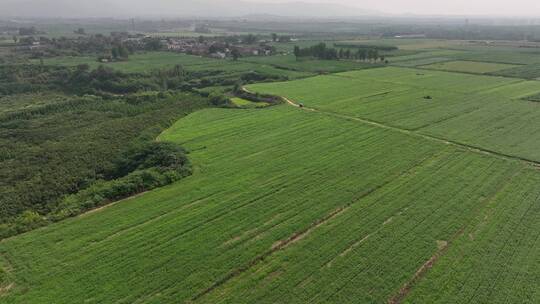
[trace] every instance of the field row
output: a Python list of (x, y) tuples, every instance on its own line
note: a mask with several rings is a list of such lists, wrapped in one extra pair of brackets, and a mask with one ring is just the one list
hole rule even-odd
[(235, 62), (231, 60), (222, 60), (169, 52), (149, 52), (132, 55), (128, 61), (122, 61), (109, 63), (105, 64), (98, 62), (96, 58), (88, 57), (60, 57), (47, 59), (43, 60), (46, 65), (60, 65), (75, 66), (81, 64), (88, 64), (90, 67), (95, 68), (101, 65), (113, 68), (122, 72), (137, 73), (141, 73), (148, 72), (154, 69), (171, 68), (177, 64), (181, 65), (186, 71), (194, 72), (205, 71), (218, 71), (226, 73), (233, 73), (254, 71), (279, 76), (287, 76), (291, 79), (306, 77), (312, 75), (309, 71), (301, 69), (299, 71), (280, 69), (269, 65), (259, 64), (248, 62)]
[[(521, 163), (501, 160), (395, 132), (317, 113), (302, 111), (283, 105), (259, 110), (204, 110), (182, 119), (162, 135), (161, 139), (175, 142), (188, 148), (195, 167), (194, 175), (178, 183), (111, 206), (103, 210), (61, 222), (3, 242), (0, 248), (0, 265), (8, 275), (6, 284), (13, 284), (2, 303), (56, 302), (117, 303), (174, 303), (190, 301), (212, 303), (303, 303), (307, 302), (335, 303), (382, 302), (396, 295), (422, 265), (449, 243), (461, 242), (460, 233), (491, 207), (497, 212), (504, 202), (522, 197), (523, 204), (534, 204), (535, 183), (528, 183), (515, 192), (504, 186), (509, 182), (518, 182), (523, 175), (536, 179), (538, 171), (526, 169)], [(523, 280), (515, 282), (514, 290), (531, 288), (531, 281)], [(473, 257), (480, 260), (493, 252), (477, 251)], [(493, 196), (501, 199), (501, 204), (491, 204)]]
[(312, 108), (370, 120), (396, 127), (414, 131), (500, 153), (528, 159), (536, 162), (540, 161), (540, 109), (537, 103), (521, 99), (540, 92), (540, 84), (535, 81), (525, 81), (517, 79), (402, 68), (389, 67), (385, 68), (348, 72), (325, 76), (321, 76), (289, 82), (249, 85), (250, 90), (284, 96)]
[(475, 155), (457, 153), (452, 150), (446, 150), (431, 157), (370, 194), (352, 202), (349, 206), (339, 210), (337, 215), (329, 217), (292, 244), (270, 256), (201, 298), (202, 303), (382, 303), (393, 297), (404, 283), (409, 281), (413, 274), (443, 246), (450, 242), (467, 226), (471, 219), (487, 202), (486, 198), (496, 193), (516, 169), (499, 161)]
[[(349, 123), (342, 124), (333, 119), (318, 115), (313, 116), (283, 106), (265, 110), (214, 110), (198, 112), (181, 121), (161, 138), (187, 146), (192, 152), (190, 156), (195, 165), (195, 175), (175, 185), (161, 189), (90, 215), (70, 220), (18, 237), (3, 244), (1, 253), (9, 258), (15, 270), (15, 285), (5, 302), (31, 302), (37, 299), (54, 299), (56, 303), (88, 302), (133, 301), (180, 302), (192, 298), (235, 269), (241, 267), (270, 249), (274, 243), (308, 227), (320, 218), (401, 174), (440, 148), (421, 144), (420, 140)], [(406, 146), (408, 151), (396, 147), (392, 153), (387, 152), (388, 143), (399, 143), (400, 147)], [(238, 237), (251, 240), (237, 243), (233, 242)], [(77, 283), (85, 281), (84, 287)]]
[(528, 79), (535, 79), (540, 78), (540, 53), (536, 49), (513, 47), (473, 46), (465, 44), (460, 46), (456, 44), (446, 46), (442, 45), (438, 48), (428, 49), (421, 49), (418, 53), (410, 55), (393, 57), (389, 58), (391, 65), (405, 67), (413, 67), (480, 74), (486, 74)]
[[(401, 49), (385, 54), (391, 65), (405, 67), (419, 67), (431, 69), (481, 74), (491, 74), (518, 78), (533, 79), (540, 77), (540, 54), (533, 49), (517, 48), (484, 47), (472, 46), (464, 42), (456, 41), (452, 42), (431, 40), (416, 40), (409, 42), (387, 40), (389, 41), (358, 41), (362, 44), (385, 45), (399, 44)], [(305, 48), (320, 42), (318, 41), (299, 41), (294, 43), (284, 44), (275, 44), (280, 50), (288, 52), (284, 55), (261, 57), (246, 57), (237, 62), (230, 60), (222, 60), (169, 52), (156, 52), (140, 53), (130, 56), (129, 60), (104, 64), (108, 66), (126, 72), (146, 72), (153, 69), (169, 67), (175, 64), (179, 64), (189, 71), (208, 71), (235, 72), (256, 71), (276, 75), (285, 75), (292, 79), (301, 78), (318, 73), (332, 73), (369, 68), (378, 66), (370, 63), (350, 61), (302, 59), (298, 60), (291, 54), (294, 44)], [(87, 64), (94, 68), (101, 65), (94, 57), (58, 57), (44, 59), (46, 65), (70, 65)], [(351, 44), (355, 43), (346, 41), (340, 43)]]
[(419, 66), (422, 68), (439, 70), (448, 71), (483, 74), (497, 72), (519, 67), (518, 65), (507, 64), (499, 63), (479, 62), (473, 61), (448, 61), (446, 62), (441, 62), (425, 65)]

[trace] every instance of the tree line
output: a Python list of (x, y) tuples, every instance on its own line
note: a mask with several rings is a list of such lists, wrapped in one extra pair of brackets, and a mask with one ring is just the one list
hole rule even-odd
[[(154, 146), (153, 140), (160, 132), (182, 116), (201, 108), (213, 106), (228, 106), (229, 100), (222, 92), (215, 92), (205, 88), (265, 81), (287, 80), (287, 76), (251, 71), (236, 73), (214, 70), (187, 71), (180, 65), (139, 73), (124, 73), (103, 65), (93, 69), (85, 64), (73, 67), (36, 64), (0, 65), (0, 98), (9, 102), (0, 105), (4, 109), (9, 106), (9, 111), (0, 112), (0, 219), (0, 238), (26, 231), (136, 193), (164, 185), (189, 174), (189, 165), (182, 151), (167, 145)], [(163, 159), (158, 163), (151, 163), (158, 158)], [(173, 164), (171, 160), (180, 160)]]
[[(209, 100), (195, 94), (168, 92), (143, 92), (122, 97), (110, 98), (66, 95), (50, 104), (18, 109), (0, 116), (0, 194), (0, 238), (29, 230), (38, 225), (42, 225), (136, 193), (164, 185), (189, 174), (189, 163), (183, 151), (179, 147), (153, 143), (153, 139), (163, 130), (179, 118), (195, 110), (210, 106)], [(10, 97), (24, 102), (33, 96), (17, 95)]]
[(380, 55), (378, 48), (359, 48), (355, 51), (348, 48), (342, 48), (338, 49), (329, 47), (324, 43), (318, 43), (320, 44), (305, 48), (301, 48), (295, 45), (293, 53), (297, 60), (307, 57), (310, 58), (314, 58), (322, 60), (338, 60), (342, 59), (367, 61), (372, 62), (387, 62), (384, 55)]

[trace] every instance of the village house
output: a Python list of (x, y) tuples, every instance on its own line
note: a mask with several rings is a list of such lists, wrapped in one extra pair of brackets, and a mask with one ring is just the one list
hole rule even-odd
[(240, 45), (234, 44), (232, 45), (226, 42), (220, 41), (201, 41), (193, 39), (169, 39), (166, 44), (169, 51), (182, 53), (201, 56), (209, 56), (209, 57), (222, 59), (233, 56), (231, 50), (234, 48), (242, 56), (268, 56), (275, 53), (275, 49), (272, 47), (261, 42), (259, 45)]

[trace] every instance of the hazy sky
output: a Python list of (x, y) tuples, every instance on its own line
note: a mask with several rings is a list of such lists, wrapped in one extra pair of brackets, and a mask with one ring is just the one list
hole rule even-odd
[[(302, 2), (307, 2), (316, 3), (325, 2), (338, 3), (370, 10), (377, 10), (382, 12), (393, 13), (435, 14), (470, 15), (521, 15), (536, 16), (540, 17), (540, 0), (515, 0), (511, 1), (499, 0), (380, 0), (376, 1), (356, 0), (302, 0)], [(252, 2), (271, 2), (276, 3), (289, 2), (294, 0), (246, 0)]]
[[(364, 14), (374, 14), (374, 12), (398, 14), (439, 15), (477, 15), (500, 16), (517, 16), (524, 15), (540, 18), (540, 0), (382, 0), (371, 1), (366, 0), (0, 0), (0, 16), (43, 16), (66, 17), (89, 16), (140, 16), (157, 15), (180, 16), (184, 15), (195, 16), (242, 16), (252, 14), (265, 14), (287, 16), (356, 16)], [(295, 5), (275, 5), (284, 2), (295, 2)], [(315, 3), (326, 3), (326, 5), (314, 5)], [(299, 4), (299, 2), (313, 4), (309, 5)], [(342, 5), (327, 5), (329, 3)]]

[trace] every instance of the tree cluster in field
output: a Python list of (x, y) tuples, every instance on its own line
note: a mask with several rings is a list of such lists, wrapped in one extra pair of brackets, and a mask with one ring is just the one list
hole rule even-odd
[(191, 166), (184, 150), (175, 144), (164, 142), (148, 142), (134, 147), (123, 153), (119, 158), (115, 160), (109, 172), (105, 172), (103, 179), (97, 180), (86, 188), (76, 193), (66, 196), (48, 213), (44, 217), (35, 211), (27, 210), (22, 213), (11, 221), (0, 224), (0, 238), (4, 238), (36, 228), (68, 217), (77, 215), (94, 208), (102, 206), (108, 203), (169, 184), (191, 174)]
[(219, 43), (223, 45), (228, 45), (228, 46), (244, 44), (249, 45), (257, 44), (259, 41), (259, 36), (252, 34), (248, 34), (244, 35), (230, 35), (221, 37), (217, 37), (207, 38), (203, 36), (198, 36), (197, 42), (201, 44), (204, 43), (212, 44), (215, 43)]
[(75, 194), (65, 197), (49, 218), (55, 221), (69, 217), (103, 205), (107, 203), (121, 199), (169, 184), (191, 174), (191, 166), (184, 149), (172, 143), (162, 142), (148, 142), (127, 151), (115, 162), (111, 172), (107, 172), (106, 179), (99, 180), (87, 188)]
[(112, 47), (112, 48), (104, 54), (98, 57), (98, 61), (124, 61), (128, 60), (129, 56), (132, 51), (131, 51), (126, 47), (122, 44), (118, 44), (113, 46)]
[(38, 92), (45, 90), (49, 90), (62, 91), (66, 93), (81, 95), (87, 94), (100, 95), (108, 93), (113, 94), (124, 94), (135, 93), (140, 91), (159, 90), (161, 81), (151, 75), (124, 74), (107, 67), (100, 66), (92, 71), (88, 65), (83, 64), (73, 68), (60, 66), (21, 65), (13, 66), (6, 66), (0, 67), (0, 96), (19, 93)]
[(288, 35), (279, 35), (275, 33), (274, 33), (272, 34), (271, 35), (272, 41), (275, 42), (285, 43), (290, 42), (292, 41), (292, 37)]
[(375, 49), (379, 51), (387, 52), (396, 51), (399, 49), (397, 46), (389, 45), (361, 44), (355, 43), (334, 43), (334, 47), (339, 48), (361, 49)]
[[(186, 71), (179, 65), (143, 73), (124, 73), (102, 66), (92, 69), (87, 65), (71, 67), (22, 64), (0, 66), (0, 102), (11, 100), (14, 105), (35, 100), (30, 107), (22, 107), (0, 113), (0, 213), (0, 237), (22, 232), (47, 223), (131, 194), (142, 189), (150, 189), (170, 182), (184, 175), (185, 170), (159, 169), (152, 167), (136, 167), (129, 161), (121, 174), (112, 172), (119, 172), (117, 159), (121, 155), (131, 155), (129, 151), (148, 151), (146, 144), (178, 118), (199, 108), (211, 106), (228, 106), (230, 99), (221, 92), (205, 91), (205, 87), (224, 86), (264, 81), (287, 80), (283, 75), (273, 75), (251, 71), (233, 74), (217, 70)], [(60, 207), (67, 194), (70, 198), (70, 208), (64, 209)]]
[(251, 71), (232, 75), (223, 71), (185, 71), (181, 65), (176, 65), (171, 68), (158, 69), (145, 73), (135, 73), (127, 74), (102, 65), (92, 70), (88, 65), (84, 64), (74, 67), (30, 65), (12, 65), (0, 66), (0, 96), (13, 94), (39, 92), (47, 90), (61, 91), (70, 94), (82, 95), (86, 94), (104, 96), (112, 96), (120, 94), (130, 94), (145, 91), (160, 91), (175, 90), (192, 91), (196, 89), (211, 86), (233, 85), (239, 81), (246, 83), (283, 80), (288, 80), (283, 76)]
[(210, 28), (207, 25), (201, 24), (195, 26), (194, 31), (196, 33), (206, 34), (210, 34), (212, 32)]
[(40, 31), (34, 26), (30, 26), (32, 27), (23, 27), (19, 28), (18, 33), (19, 31), (19, 35), (23, 36), (34, 35), (42, 34), (44, 33)]
[(278, 104), (282, 102), (282, 98), (274, 95), (256, 93), (249, 92), (243, 89), (241, 85), (237, 84), (233, 89), (232, 93), (237, 97), (250, 101), (255, 102), (261, 102), (271, 104)]
[[(58, 38), (50, 38), (43, 36), (24, 36), (22, 37), (14, 36), (13, 39), (18, 46), (28, 46), (28, 50), (20, 49), (19, 53), (26, 52), (30, 58), (44, 58), (62, 56), (96, 56), (97, 60), (102, 61), (114, 61), (127, 60), (132, 53), (139, 51), (155, 51), (163, 49), (163, 44), (161, 38), (138, 36), (132, 37), (128, 33), (112, 32), (110, 36), (99, 34), (92, 35), (82, 34), (86, 32), (81, 28), (76, 31), (80, 36), (73, 38), (60, 37)], [(33, 45), (38, 43), (42, 47), (37, 48), (29, 48)]]
[(246, 84), (257, 82), (288, 80), (287, 76), (251, 71), (231, 74), (224, 71), (211, 70), (187, 71), (180, 65), (175, 65), (170, 68), (155, 69), (145, 73), (124, 73), (102, 65), (92, 70), (86, 63), (74, 67), (22, 64), (20, 65), (8, 65), (0, 66), (0, 97), (17, 94), (38, 93), (52, 91), (81, 96), (88, 95), (100, 96), (106, 98), (115, 98), (143, 92), (189, 91), (196, 92), (206, 87), (217, 86), (232, 86), (239, 82)]
[[(55, 103), (16, 110), (0, 116), (0, 193), (0, 238), (25, 231), (39, 225), (101, 205), (107, 202), (169, 183), (189, 173), (189, 165), (182, 150), (169, 144), (151, 142), (160, 132), (182, 116), (209, 105), (209, 100), (193, 94), (152, 92), (107, 99), (89, 96), (85, 97), (65, 96)], [(32, 96), (17, 95), (9, 97), (24, 99)]]
[(528, 101), (535, 102), (540, 102), (540, 93), (536, 94), (524, 97), (523, 99)]
[(306, 48), (301, 48), (298, 46), (294, 46), (294, 54), (297, 59), (305, 57), (318, 59), (323, 60), (337, 60), (341, 59), (354, 60), (368, 61), (372, 62), (381, 61), (381, 62), (385, 61), (385, 57), (382, 55), (380, 55), (378, 49), (374, 48), (360, 48), (355, 51), (348, 48), (343, 50), (343, 48), (339, 49), (329, 47), (324, 43), (319, 43), (319, 44)]

